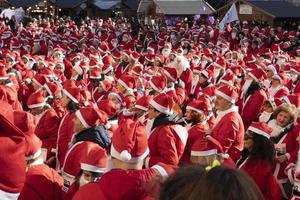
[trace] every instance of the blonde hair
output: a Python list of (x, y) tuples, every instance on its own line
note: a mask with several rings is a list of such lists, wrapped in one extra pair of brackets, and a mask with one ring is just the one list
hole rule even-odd
[(295, 122), (298, 116), (298, 110), (294, 105), (290, 104), (287, 104), (285, 103), (281, 105), (275, 109), (273, 113), (274, 119), (276, 119), (278, 114), (281, 112), (285, 112), (289, 114), (290, 116), (289, 124), (290, 123)]

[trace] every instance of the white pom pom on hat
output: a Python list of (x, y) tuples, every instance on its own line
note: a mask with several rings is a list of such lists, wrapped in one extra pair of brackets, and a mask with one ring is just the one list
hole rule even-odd
[(131, 160), (132, 156), (131, 155), (127, 150), (123, 150), (120, 154), (120, 158), (124, 161), (128, 161)]

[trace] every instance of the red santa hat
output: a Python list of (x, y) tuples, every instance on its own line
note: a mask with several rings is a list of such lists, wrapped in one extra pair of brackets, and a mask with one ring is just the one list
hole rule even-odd
[(201, 71), (201, 75), (205, 77), (206, 79), (211, 80), (212, 76), (212, 74), (213, 74), (211, 70), (207, 69), (205, 69)]
[(136, 81), (134, 77), (130, 75), (124, 74), (126, 75), (122, 75), (118, 80), (118, 83), (124, 87), (124, 88), (129, 89), (135, 89), (136, 85)]
[(80, 165), (82, 170), (85, 170), (90, 172), (101, 173), (105, 173), (107, 170), (108, 161), (108, 157), (105, 149), (104, 149), (100, 147), (98, 148), (92, 149), (88, 154), (84, 154), (83, 158), (82, 156), (82, 161)]
[(269, 127), (267, 123), (263, 122), (252, 122), (248, 129), (248, 130), (265, 137), (269, 139), (270, 137), (270, 135), (273, 130), (271, 127)]
[(222, 86), (216, 90), (216, 95), (217, 95), (234, 104), (238, 98), (238, 93), (236, 92), (236, 88), (234, 86), (228, 85), (224, 85)]
[(164, 71), (164, 73), (167, 77), (173, 81), (176, 81), (178, 78), (177, 70), (174, 68), (169, 67), (165, 67), (163, 73)]
[(42, 86), (50, 80), (44, 75), (38, 74), (40, 75), (36, 75), (32, 80), (32, 82), (39, 86), (40, 87), (44, 87)]
[(26, 160), (32, 160), (38, 158), (42, 153), (41, 149), (42, 145), (42, 141), (33, 133), (30, 134), (25, 136), (27, 143), (28, 146), (27, 149), (25, 156), (26, 156)]
[(210, 136), (208, 136), (204, 138), (204, 139), (196, 141), (193, 145), (191, 151), (191, 156), (201, 156), (201, 157), (219, 154), (219, 153), (223, 153), (223, 149), (221, 145), (217, 140)]
[(157, 75), (153, 76), (149, 82), (149, 84), (154, 90), (158, 92), (162, 92), (165, 88), (167, 84), (167, 81), (165, 76), (161, 75)]
[(29, 108), (31, 109), (41, 107), (46, 105), (46, 100), (43, 95), (43, 92), (44, 91), (40, 90), (36, 92), (31, 94), (28, 99), (27, 102), (28, 109)]
[(20, 111), (16, 110), (13, 112), (14, 120), (14, 125), (18, 127), (23, 133), (27, 135), (29, 134), (33, 134), (35, 130), (36, 124), (36, 120), (35, 115), (34, 117), (31, 113), (24, 111)]
[(248, 72), (248, 75), (254, 79), (254, 80), (258, 82), (259, 81), (263, 81), (266, 76), (265, 72), (260, 68), (256, 68), (258, 69), (254, 69)]
[(101, 70), (98, 68), (94, 68), (90, 70), (90, 73), (89, 78), (92, 79), (101, 79), (102, 78), (101, 74)]
[(83, 107), (75, 112), (75, 114), (76, 116), (85, 128), (90, 128), (98, 125), (101, 123), (105, 125), (107, 122), (107, 118), (106, 113), (102, 111), (92, 107)]
[(138, 52), (134, 51), (133, 51), (130, 56), (133, 60), (138, 60), (140, 56)]
[(149, 152), (147, 141), (147, 136), (145, 126), (142, 125), (138, 122), (130, 121), (125, 122), (127, 123), (121, 123), (113, 134), (111, 150), (111, 156), (115, 158), (124, 162), (135, 163), (137, 163), (144, 160), (148, 154)]
[(116, 114), (118, 111), (117, 105), (112, 101), (110, 100), (101, 100), (96, 103), (98, 104), (95, 104), (95, 107), (105, 112), (109, 118), (111, 118), (116, 115)]
[(199, 100), (195, 100), (191, 101), (187, 106), (186, 109), (192, 110), (197, 112), (200, 113), (208, 114), (209, 110), (209, 108), (207, 104), (203, 101)]
[(173, 99), (171, 97), (164, 93), (162, 93), (158, 95), (151, 100), (150, 100), (149, 104), (153, 107), (160, 112), (165, 114), (167, 115), (171, 115), (173, 114), (173, 110), (172, 110), (174, 103)]
[(283, 97), (282, 100), (283, 100), (287, 103), (293, 105), (294, 105), (298, 108), (300, 108), (300, 94), (298, 93), (294, 94), (291, 94)]
[(149, 103), (152, 98), (150, 97), (152, 96), (144, 96), (139, 99), (137, 101), (134, 107), (144, 111), (148, 111), (149, 107)]
[(80, 103), (79, 102), (81, 99), (81, 95), (80, 88), (76, 87), (65, 87), (63, 90), (63, 94), (64, 94), (74, 102), (76, 103)]
[(47, 82), (43, 87), (45, 88), (49, 95), (54, 97), (58, 95), (60, 91), (60, 89), (57, 84), (56, 84), (53, 82)]
[(0, 124), (1, 128), (0, 135), (0, 139), (1, 143), (0, 148), (0, 161), (1, 165), (0, 176), (0, 196), (5, 198), (9, 196), (17, 200), (18, 194), (22, 189), (24, 185), (26, 174), (25, 168), (26, 170), (25, 154), (27, 146), (25, 139), (24, 133), (18, 128), (13, 124), (13, 110), (11, 106), (6, 102), (0, 100)]
[(121, 52), (117, 50), (115, 51), (114, 51), (113, 55), (112, 53), (113, 58), (118, 59), (120, 59), (122, 54), (121, 53)]
[(230, 71), (229, 71), (221, 78), (220, 82), (226, 84), (233, 86), (234, 84), (234, 80), (236, 79), (236, 75)]

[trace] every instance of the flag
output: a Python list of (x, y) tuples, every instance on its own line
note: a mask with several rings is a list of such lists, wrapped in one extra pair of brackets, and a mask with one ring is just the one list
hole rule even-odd
[(234, 2), (228, 11), (225, 15), (221, 22), (220, 21), (219, 27), (221, 31), (223, 30), (226, 24), (234, 21), (238, 20), (238, 16), (236, 6)]

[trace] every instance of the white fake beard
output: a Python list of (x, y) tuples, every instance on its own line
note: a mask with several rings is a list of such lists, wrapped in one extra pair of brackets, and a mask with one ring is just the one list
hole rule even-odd
[(271, 113), (264, 111), (263, 111), (259, 117), (259, 122), (267, 122), (270, 118), (272, 114), (273, 113)]
[(170, 54), (171, 50), (172, 49), (163, 49), (162, 52), (162, 56), (163, 54), (164, 58), (168, 58)]
[(279, 135), (279, 134), (285, 129), (280, 126), (278, 124), (277, 126), (276, 119), (274, 119), (272, 120), (267, 124), (274, 130), (271, 132), (271, 137), (275, 137)]
[(81, 188), (82, 186), (87, 184), (90, 182), (88, 181), (85, 179), (84, 179), (83, 175), (82, 175), (79, 180), (79, 184)]
[(150, 135), (151, 131), (151, 129), (153, 125), (155, 119), (148, 119), (146, 125), (146, 130), (148, 137)]
[(242, 87), (242, 93), (245, 94), (253, 81), (254, 80), (246, 80)]

